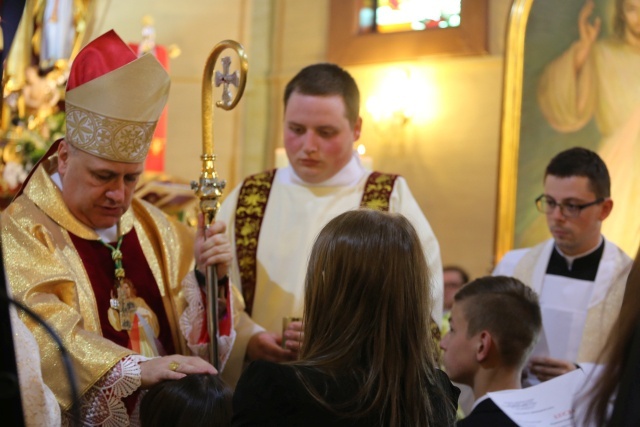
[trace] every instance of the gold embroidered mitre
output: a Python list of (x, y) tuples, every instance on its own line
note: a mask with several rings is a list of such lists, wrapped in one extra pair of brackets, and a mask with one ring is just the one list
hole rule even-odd
[(66, 141), (73, 146), (90, 154), (112, 161), (134, 163), (143, 162), (146, 158), (157, 122), (168, 98), (170, 79), (166, 71), (153, 55), (147, 54), (139, 58), (115, 32), (111, 30), (91, 42), (80, 51), (74, 60), (67, 85), (65, 105), (66, 115)]

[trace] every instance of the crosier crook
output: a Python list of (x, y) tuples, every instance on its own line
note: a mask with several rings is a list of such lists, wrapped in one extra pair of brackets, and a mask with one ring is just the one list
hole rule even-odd
[[(214, 166), (215, 159), (213, 139), (213, 72), (219, 56), (226, 49), (234, 49), (240, 60), (240, 71), (229, 73), (231, 61), (229, 57), (222, 57), (223, 72), (216, 71), (215, 76), (215, 86), (223, 86), (222, 99), (215, 103), (216, 107), (229, 111), (236, 106), (243, 94), (246, 83), (248, 68), (247, 58), (243, 46), (233, 40), (225, 40), (215, 45), (207, 60), (204, 70), (202, 92), (202, 124), (203, 134), (202, 171), (198, 182), (192, 181), (191, 186), (200, 200), (200, 206), (204, 219), (204, 227), (208, 228), (213, 224), (220, 205), (220, 200), (226, 181), (219, 179)], [(219, 371), (218, 330), (218, 299), (217, 272), (214, 265), (209, 265), (206, 270), (207, 324), (210, 338), (209, 343), (210, 362)], [(233, 99), (231, 95), (230, 84), (237, 87), (236, 94)]]

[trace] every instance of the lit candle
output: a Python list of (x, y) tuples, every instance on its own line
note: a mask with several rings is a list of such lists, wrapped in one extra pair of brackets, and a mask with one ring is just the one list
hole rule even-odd
[(359, 144), (357, 148), (357, 150), (361, 164), (366, 170), (373, 171), (373, 161), (372, 157), (368, 156), (365, 156), (366, 150), (365, 146), (363, 144)]
[(275, 153), (275, 167), (278, 168), (282, 168), (286, 167), (290, 164), (289, 163), (285, 148), (281, 147), (280, 148), (276, 148)]

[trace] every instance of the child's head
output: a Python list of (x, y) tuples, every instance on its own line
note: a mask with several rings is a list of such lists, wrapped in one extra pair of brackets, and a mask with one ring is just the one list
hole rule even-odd
[(537, 340), (541, 327), (541, 314), (537, 294), (516, 278), (501, 276), (487, 276), (475, 280), (466, 285), (455, 295), (450, 321), (451, 331), (442, 339), (441, 346), (444, 351), (444, 366), (451, 379), (464, 384), (473, 385), (473, 377), (482, 366), (514, 369), (521, 370)]
[(140, 409), (140, 421), (142, 427), (166, 426), (171, 427), (193, 426), (226, 427), (231, 425), (232, 411), (232, 392), (229, 386), (216, 375), (201, 374), (189, 375), (179, 380), (162, 382), (150, 389), (143, 397)]
[[(430, 330), (429, 325), (431, 307), (429, 273), (420, 241), (414, 228), (403, 215), (364, 209), (344, 212), (332, 220), (322, 229), (313, 246), (306, 277), (305, 312), (305, 342), (301, 352), (301, 359), (340, 360), (338, 365), (351, 366), (354, 362), (386, 365), (400, 363), (395, 357), (405, 362), (408, 354), (424, 359), (423, 351), (429, 353)], [(327, 359), (326, 354), (333, 354)]]
[(299, 364), (310, 366), (339, 377), (350, 377), (359, 383), (358, 392), (348, 399), (337, 403), (329, 396), (325, 396), (321, 386), (314, 390), (309, 386), (310, 392), (322, 406), (328, 407), (344, 416), (379, 413), (387, 425), (428, 425), (435, 416), (434, 395), (436, 388), (426, 386), (427, 382), (435, 383), (436, 352), (430, 328), (430, 313), (432, 308), (430, 275), (420, 240), (415, 229), (407, 218), (399, 214), (365, 209), (344, 212), (328, 222), (319, 234), (312, 248), (306, 278), (304, 321), (304, 344), (301, 349)]

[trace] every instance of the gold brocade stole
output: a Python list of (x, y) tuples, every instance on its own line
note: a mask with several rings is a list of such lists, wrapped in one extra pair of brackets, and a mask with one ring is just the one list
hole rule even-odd
[(257, 270), (257, 252), (260, 230), (276, 170), (275, 169), (249, 176), (245, 179), (239, 192), (235, 215), (235, 233), (236, 253), (242, 287), (242, 292), (245, 302), (245, 311), (251, 316), (255, 293)]
[(372, 172), (367, 179), (360, 204), (360, 208), (366, 208), (383, 211), (389, 211), (390, 203), (390, 197), (396, 180), (399, 175), (380, 173), (382, 172)]
[[(257, 252), (260, 230), (276, 170), (276, 169), (250, 176), (245, 179), (239, 192), (235, 216), (235, 232), (236, 252), (242, 287), (242, 291), (246, 306), (245, 311), (251, 315), (254, 300), (257, 277)], [(389, 200), (397, 175), (384, 174), (379, 172), (374, 172), (369, 175), (361, 201), (360, 206), (385, 211), (389, 211)]]

